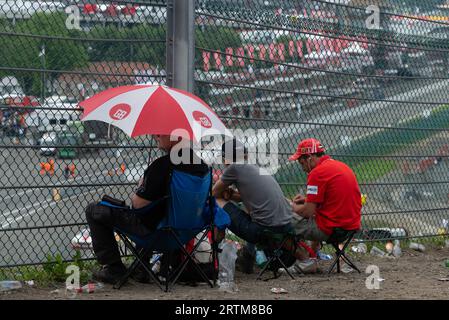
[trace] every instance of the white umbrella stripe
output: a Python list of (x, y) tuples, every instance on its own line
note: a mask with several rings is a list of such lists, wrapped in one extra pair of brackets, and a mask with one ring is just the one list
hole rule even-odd
[[(158, 87), (145, 87), (145, 88), (134, 90), (120, 94), (107, 101), (87, 115), (82, 121), (95, 120), (103, 121), (118, 127), (130, 136), (133, 131), (135, 123), (137, 120), (145, 104)], [(119, 110), (115, 117), (115, 119), (111, 117), (110, 112), (114, 107), (123, 103), (125, 100), (130, 107), (129, 114), (124, 114)], [(122, 116), (127, 121), (120, 121)]]
[[(208, 108), (198, 101), (190, 97), (171, 89), (165, 89), (176, 101), (182, 108), (188, 120), (191, 125), (193, 132), (197, 140), (200, 140), (202, 136), (210, 134), (213, 131), (222, 133), (229, 136), (232, 136), (231, 132), (227, 129), (217, 115)], [(214, 128), (212, 130), (210, 128)]]

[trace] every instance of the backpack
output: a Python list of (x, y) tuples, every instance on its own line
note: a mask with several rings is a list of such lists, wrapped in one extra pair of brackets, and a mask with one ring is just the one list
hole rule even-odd
[[(194, 258), (200, 268), (206, 275), (211, 280), (218, 277), (218, 263), (216, 260), (215, 267), (213, 263), (212, 250), (212, 236), (210, 230), (206, 236), (200, 243), (194, 255)], [(195, 268), (191, 261), (189, 261), (185, 269), (177, 280), (182, 282), (195, 283), (204, 281), (201, 276)], [(185, 247), (187, 252), (191, 253), (194, 247), (204, 234), (205, 231), (202, 231), (186, 244)], [(175, 268), (181, 264), (187, 257), (180, 251), (178, 251), (171, 262), (170, 267)], [(168, 267), (168, 259), (162, 259), (161, 271)]]

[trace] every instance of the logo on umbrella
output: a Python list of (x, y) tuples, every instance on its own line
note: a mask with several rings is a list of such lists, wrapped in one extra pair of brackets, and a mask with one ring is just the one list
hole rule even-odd
[(202, 112), (198, 111), (194, 111), (193, 114), (194, 119), (203, 127), (207, 128), (211, 128), (212, 127), (212, 123), (210, 119), (207, 115)]
[(125, 103), (115, 105), (109, 112), (109, 115), (112, 119), (117, 120), (122, 120), (126, 118), (130, 113), (131, 109), (131, 106)]

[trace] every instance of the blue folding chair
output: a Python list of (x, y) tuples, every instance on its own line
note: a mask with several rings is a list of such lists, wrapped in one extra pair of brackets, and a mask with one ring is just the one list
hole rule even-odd
[[(126, 247), (134, 255), (135, 259), (124, 276), (114, 287), (118, 289), (126, 282), (140, 264), (153, 281), (163, 290), (163, 282), (152, 270), (152, 266), (146, 258), (157, 252), (169, 255), (173, 252), (180, 250), (186, 258), (178, 267), (168, 273), (165, 278), (165, 291), (169, 291), (176, 283), (190, 261), (199, 275), (213, 288), (217, 280), (214, 275), (213, 283), (198, 265), (194, 258), (197, 248), (206, 237), (209, 231), (212, 233), (212, 262), (214, 267), (218, 262), (218, 245), (215, 240), (215, 228), (224, 229), (230, 224), (230, 219), (226, 212), (216, 206), (215, 199), (211, 196), (212, 180), (211, 172), (203, 177), (194, 176), (177, 170), (172, 170), (169, 185), (169, 196), (158, 201), (167, 201), (168, 212), (165, 218), (161, 221), (156, 230), (143, 237), (139, 237), (132, 234), (128, 234), (117, 229), (115, 231), (122, 239)], [(191, 252), (187, 252), (184, 245), (204, 229), (206, 231)], [(141, 209), (131, 210), (137, 215), (152, 214), (152, 209), (157, 203), (153, 202), (149, 205)]]

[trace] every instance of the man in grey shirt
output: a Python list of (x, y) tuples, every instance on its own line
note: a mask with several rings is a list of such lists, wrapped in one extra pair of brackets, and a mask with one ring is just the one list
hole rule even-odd
[[(224, 143), (222, 147), (222, 154), (226, 167), (221, 177), (215, 184), (212, 191), (217, 200), (217, 203), (230, 215), (231, 221), (229, 228), (232, 232), (249, 243), (254, 244), (261, 243), (264, 230), (282, 233), (291, 230), (292, 210), (291, 206), (285, 198), (279, 185), (273, 177), (255, 165), (242, 163), (247, 158), (246, 154), (246, 150), (242, 144), (234, 139)], [(248, 246), (248, 253), (252, 258), (254, 255), (254, 246)], [(243, 203), (247, 211), (242, 210), (233, 201)], [(229, 186), (234, 185), (238, 192)]]
[[(228, 166), (221, 177), (222, 184), (227, 187), (234, 184), (240, 195), (240, 197), (252, 221), (264, 227), (276, 227), (288, 225), (292, 218), (292, 211), (291, 207), (285, 198), (280, 187), (276, 181), (272, 176), (262, 172), (260, 168), (251, 164), (234, 164)], [(225, 205), (232, 205), (232, 202)]]

